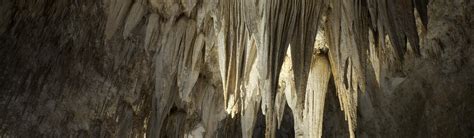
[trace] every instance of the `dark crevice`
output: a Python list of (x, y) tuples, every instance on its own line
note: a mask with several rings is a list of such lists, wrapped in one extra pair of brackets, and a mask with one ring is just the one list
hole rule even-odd
[(347, 121), (345, 121), (343, 111), (341, 111), (341, 108), (336, 94), (336, 90), (333, 77), (332, 76), (330, 82), (329, 80), (328, 92), (325, 99), (324, 111), (323, 120), (323, 126), (322, 137), (331, 137), (329, 138), (338, 137), (349, 137), (349, 130), (347, 125)]

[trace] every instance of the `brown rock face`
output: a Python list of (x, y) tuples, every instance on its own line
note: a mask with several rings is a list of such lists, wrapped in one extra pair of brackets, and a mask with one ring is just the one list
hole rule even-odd
[(474, 136), (474, 21), (474, 2), (466, 0), (292, 0), (87, 0), (0, 0), (0, 137), (470, 137)]

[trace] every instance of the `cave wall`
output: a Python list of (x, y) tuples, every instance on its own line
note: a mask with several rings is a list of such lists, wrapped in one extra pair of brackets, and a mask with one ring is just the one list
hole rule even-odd
[[(405, 60), (399, 67), (399, 71), (382, 71), (380, 81), (383, 85), (364, 94), (360, 97), (359, 120), (359, 135), (366, 136), (411, 137), (468, 137), (473, 135), (473, 126), (474, 122), (466, 117), (474, 114), (473, 109), (468, 107), (474, 106), (472, 90), (473, 83), (472, 74), (473, 59), (472, 38), (472, 15), (473, 3), (469, 1), (430, 1), (428, 8), (429, 21), (426, 29), (419, 27), (420, 40), (421, 57), (413, 57), (409, 55), (405, 55)], [(422, 20), (416, 21), (420, 24)]]
[(354, 1), (334, 0), (238, 0), (234, 1), (204, 0), (90, 0), (74, 1), (52, 0), (0, 0), (0, 116), (0, 136), (11, 137), (63, 136), (82, 137), (290, 137), (298, 136), (319, 137), (469, 137), (474, 135), (474, 69), (474, 50), (472, 46), (474, 19), (474, 2), (467, 0), (410, 0), (392, 1), (358, 0)]
[(119, 134), (135, 133), (137, 135), (146, 131), (147, 118), (149, 118), (151, 105), (151, 97), (155, 78), (151, 76), (153, 74), (152, 61), (141, 45), (143, 42), (138, 35), (126, 40), (117, 36), (110, 41), (106, 41), (103, 31), (105, 27), (106, 15), (104, 11), (102, 2), (93, 0), (87, 1), (8, 1), (2, 0), (2, 10), (7, 11), (5, 16), (2, 15), (3, 30), (1, 34), (1, 54), (3, 58), (1, 62), (1, 102), (2, 108), (1, 131), (3, 136), (26, 136), (30, 137), (43, 136), (113, 136)]

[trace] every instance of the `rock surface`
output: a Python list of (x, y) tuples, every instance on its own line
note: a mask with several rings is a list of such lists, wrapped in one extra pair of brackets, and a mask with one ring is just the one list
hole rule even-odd
[(469, 0), (442, 1), (438, 0), (257, 0), (102, 0), (65, 1), (61, 0), (0, 0), (0, 119), (0, 137), (355, 137), (474, 137), (474, 48), (472, 42), (474, 38), (474, 3)]

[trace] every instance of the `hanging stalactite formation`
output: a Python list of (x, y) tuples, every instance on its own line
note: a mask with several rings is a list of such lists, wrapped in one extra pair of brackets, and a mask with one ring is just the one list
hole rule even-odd
[[(439, 93), (432, 93), (427, 91), (442, 91), (435, 84), (455, 85), (457, 91), (472, 91), (472, 76), (453, 78), (449, 81), (442, 79), (429, 79), (425, 73), (435, 77), (450, 74), (468, 74), (473, 71), (462, 70), (473, 63), (468, 56), (472, 49), (463, 45), (472, 45), (473, 3), (468, 0), (456, 0), (451, 3), (425, 0), (102, 0), (67, 1), (63, 0), (0, 0), (0, 58), (0, 89), (1, 93), (0, 102), (0, 136), (47, 136), (204, 137), (320, 137), (337, 133), (331, 127), (339, 123), (346, 136), (379, 137), (384, 135), (415, 137), (427, 133), (450, 134), (441, 130), (441, 125), (420, 123), (413, 126), (407, 124), (421, 120), (434, 122), (439, 118), (431, 117), (430, 113), (444, 114), (444, 110), (427, 108), (439, 105)], [(465, 112), (456, 121), (467, 118), (474, 113), (466, 108), (472, 107), (472, 94), (459, 94), (452, 110)], [(411, 96), (421, 99), (395, 103)], [(458, 11), (454, 14), (437, 10), (445, 8)], [(402, 118), (399, 112), (407, 112), (414, 117)], [(448, 44), (454, 43), (463, 47), (457, 48)], [(456, 79), (467, 83), (454, 83)], [(328, 107), (339, 108), (335, 112)], [(406, 91), (421, 91), (412, 94)], [(432, 63), (441, 63), (440, 67)]]

